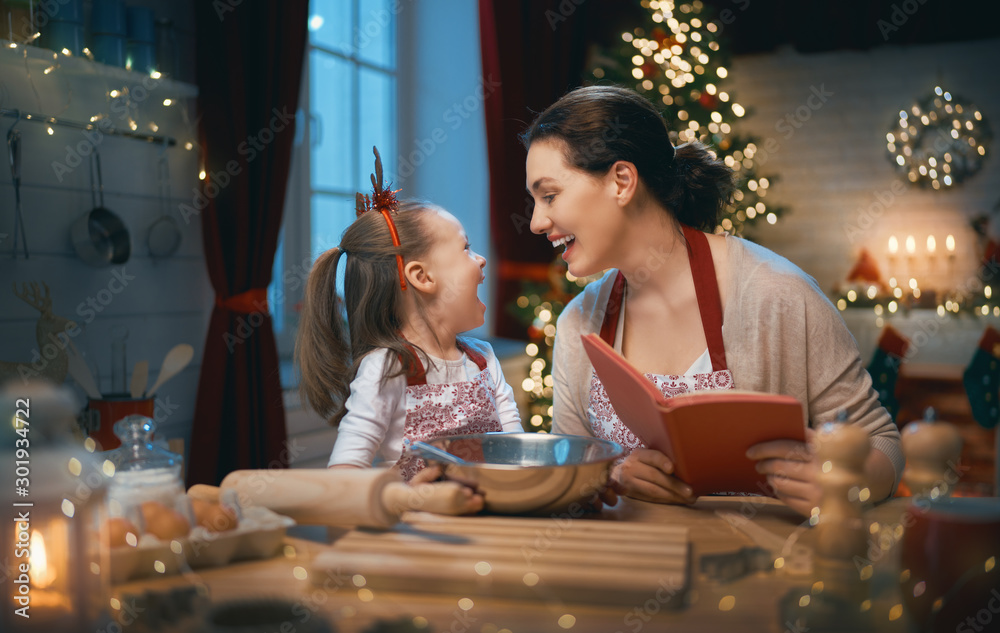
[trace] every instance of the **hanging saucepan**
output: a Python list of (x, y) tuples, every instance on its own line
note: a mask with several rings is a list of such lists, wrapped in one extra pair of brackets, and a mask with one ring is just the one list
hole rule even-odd
[(127, 262), (131, 253), (131, 238), (127, 226), (119, 216), (104, 207), (100, 157), (96, 150), (91, 159), (91, 183), (93, 208), (77, 219), (71, 227), (71, 240), (78, 255), (85, 263), (97, 267), (104, 267)]
[(150, 253), (154, 257), (168, 257), (177, 251), (181, 243), (182, 237), (180, 226), (176, 220), (170, 213), (170, 184), (169, 167), (166, 154), (162, 153), (159, 159), (158, 168), (159, 194), (159, 205), (160, 217), (150, 226), (147, 241)]

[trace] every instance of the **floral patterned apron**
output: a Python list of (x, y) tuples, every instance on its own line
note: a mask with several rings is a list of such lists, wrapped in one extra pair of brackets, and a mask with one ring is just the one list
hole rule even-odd
[[(427, 384), (425, 370), (421, 367), (418, 374), (407, 378), (406, 401), (406, 418), (404, 430), (404, 447), (414, 441), (425, 441), (431, 438), (472, 433), (499, 432), (503, 430), (497, 409), (495, 388), (486, 360), (482, 355), (459, 342), (458, 347), (480, 368), (480, 372), (473, 380), (440, 384)], [(396, 464), (407, 481), (426, 466), (423, 460), (408, 454), (406, 448)]]
[[(684, 226), (683, 231), (687, 244), (688, 255), (694, 279), (697, 300), (713, 371), (691, 375), (669, 375), (645, 374), (667, 398), (695, 390), (734, 389), (733, 377), (727, 367), (722, 332), (722, 310), (714, 264), (707, 238), (704, 233)], [(644, 447), (641, 441), (621, 422), (612, 407), (604, 387), (596, 373), (592, 371), (588, 411), (589, 420), (595, 436), (617, 442), (624, 447), (626, 455), (636, 448)], [(619, 272), (612, 288), (600, 334), (609, 345), (614, 346), (626, 283), (624, 276)]]

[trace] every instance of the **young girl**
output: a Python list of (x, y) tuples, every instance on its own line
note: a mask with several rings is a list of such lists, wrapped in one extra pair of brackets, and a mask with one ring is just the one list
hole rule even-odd
[[(295, 353), (302, 372), (301, 390), (311, 407), (339, 427), (329, 466), (368, 467), (375, 461), (396, 465), (408, 481), (423, 467), (423, 461), (408, 455), (403, 440), (416, 441), (445, 435), (523, 430), (511, 387), (504, 380), (499, 362), (488, 343), (457, 336), (484, 323), (485, 307), (476, 294), (484, 278), (485, 259), (472, 250), (460, 221), (442, 208), (423, 202), (397, 202), (393, 192), (382, 186), (381, 162), (377, 150), (373, 198), (358, 194), (358, 217), (342, 235), (340, 245), (323, 253), (315, 263), (308, 281)], [(337, 296), (336, 281), (341, 258), (345, 258), (343, 301)]]

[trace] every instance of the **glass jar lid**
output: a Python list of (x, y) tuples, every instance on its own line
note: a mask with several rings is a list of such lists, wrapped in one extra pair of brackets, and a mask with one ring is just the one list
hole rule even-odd
[(176, 470), (178, 477), (183, 467), (183, 457), (154, 443), (153, 438), (156, 428), (156, 422), (149, 417), (138, 415), (130, 415), (115, 423), (114, 432), (121, 442), (121, 446), (111, 451), (108, 457), (115, 466), (116, 472), (158, 469)]

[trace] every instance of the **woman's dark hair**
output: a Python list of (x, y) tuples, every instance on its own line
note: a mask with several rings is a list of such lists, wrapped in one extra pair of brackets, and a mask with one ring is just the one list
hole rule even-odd
[(641, 179), (654, 196), (682, 224), (705, 231), (714, 231), (722, 211), (729, 202), (735, 187), (734, 173), (702, 143), (694, 141), (673, 147), (663, 118), (648, 100), (631, 90), (613, 86), (588, 86), (572, 90), (542, 112), (520, 138), (527, 149), (534, 141), (557, 139), (564, 143), (567, 163), (591, 174), (603, 176), (616, 161), (623, 160), (634, 164)]
[[(440, 211), (441, 207), (421, 201), (402, 201), (393, 217), (401, 246), (394, 247), (387, 223), (381, 213), (374, 211), (364, 213), (345, 230), (339, 246), (326, 251), (318, 257), (308, 278), (295, 348), (296, 361), (300, 370), (300, 393), (312, 409), (328, 418), (331, 425), (337, 425), (346, 412), (345, 407), (351, 384), (365, 355), (376, 348), (386, 348), (400, 363), (386, 363), (381, 380), (404, 374), (411, 375), (419, 372), (419, 349), (405, 341), (400, 332), (403, 320), (403, 297), (396, 260), (397, 251), (407, 260), (421, 258), (430, 250), (433, 240), (424, 220), (428, 211)], [(338, 265), (343, 255), (347, 256), (344, 274), (344, 299), (339, 298), (336, 285)], [(416, 294), (418, 311), (424, 314), (420, 295)], [(423, 354), (425, 364), (430, 360)]]

